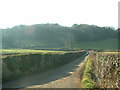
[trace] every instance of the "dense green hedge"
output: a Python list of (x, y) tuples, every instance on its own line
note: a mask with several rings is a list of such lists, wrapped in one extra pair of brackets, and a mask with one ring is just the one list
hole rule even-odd
[(74, 60), (84, 54), (86, 52), (82, 52), (78, 53), (73, 53), (57, 54), (36, 54), (22, 55), (18, 55), (8, 56), (2, 59), (3, 61), (2, 60), (3, 66), (2, 64), (3, 68), (2, 72), (3, 76), (2, 75), (3, 82), (5, 82), (11, 80), (12, 80), (22, 77), (26, 75), (32, 74), (38, 72), (40, 73), (41, 72), (54, 68), (61, 66), (65, 64)]

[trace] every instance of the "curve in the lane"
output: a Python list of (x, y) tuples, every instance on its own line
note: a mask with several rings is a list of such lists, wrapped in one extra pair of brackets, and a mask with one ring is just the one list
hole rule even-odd
[(58, 68), (44, 72), (45, 73), (36, 74), (25, 77), (22, 78), (17, 80), (11, 81), (5, 83), (4, 82), (2, 87), (5, 88), (22, 88), (34, 85), (40, 85), (56, 80), (62, 78), (66, 76), (68, 76), (71, 74), (68, 72), (74, 72), (75, 70), (82, 61), (84, 60), (85, 56), (89, 54), (90, 53), (86, 53), (85, 55), (81, 57), (70, 63)]

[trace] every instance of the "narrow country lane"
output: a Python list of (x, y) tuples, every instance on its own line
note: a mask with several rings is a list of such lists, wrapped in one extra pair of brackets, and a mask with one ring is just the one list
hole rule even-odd
[[(40, 86), (37, 85), (43, 85), (42, 87), (46, 87), (46, 86), (45, 84), (53, 82), (55, 81), (56, 82), (60, 80), (61, 78), (61, 81), (66, 79), (69, 79), (68, 81), (68, 82), (72, 81), (70, 82), (74, 81), (72, 79), (74, 78), (70, 79), (69, 78), (72, 76), (73, 77), (73, 76), (74, 75), (70, 75), (77, 70), (80, 66), (79, 66), (81, 62), (83, 62), (85, 57), (87, 57), (85, 56), (89, 54), (87, 53), (83, 56), (82, 56), (74, 61), (58, 68), (51, 70), (38, 74), (36, 74), (25, 77), (22, 78), (17, 80), (11, 81), (4, 83), (3, 84), (3, 88), (22, 88), (33, 87), (33, 88), (37, 86), (40, 87)], [(50, 83), (50, 88), (51, 87), (54, 88), (53, 85), (52, 87)], [(70, 77), (68, 77), (69, 75)], [(59, 88), (59, 85), (58, 86)]]

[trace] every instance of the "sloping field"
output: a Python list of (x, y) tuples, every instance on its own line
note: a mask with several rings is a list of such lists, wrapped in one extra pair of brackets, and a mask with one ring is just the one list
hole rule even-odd
[(88, 49), (118, 49), (118, 40), (116, 39), (109, 39), (105, 40), (101, 40), (99, 41), (100, 40), (96, 41), (92, 41), (88, 42), (90, 41), (86, 42), (88, 41), (84, 42), (80, 43), (81, 44), (77, 44), (73, 47), (77, 48)]

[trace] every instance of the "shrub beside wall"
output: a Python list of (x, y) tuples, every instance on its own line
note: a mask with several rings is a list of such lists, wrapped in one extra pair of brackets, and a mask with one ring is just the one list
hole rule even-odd
[(91, 60), (87, 60), (85, 67), (85, 69), (83, 73), (82, 82), (83, 87), (86, 88), (94, 88), (95, 84), (95, 83), (92, 78), (92, 72), (91, 74), (92, 70), (92, 64)]
[(2, 76), (3, 82), (6, 82), (7, 81), (16, 79), (30, 74), (46, 71), (50, 69), (51, 69), (61, 66), (70, 62), (74, 60), (84, 54), (86, 53), (84, 52), (78, 52), (80, 53), (76, 52), (78, 53), (73, 53), (57, 54), (34, 54), (22, 55), (18, 55), (8, 56), (2, 59)]

